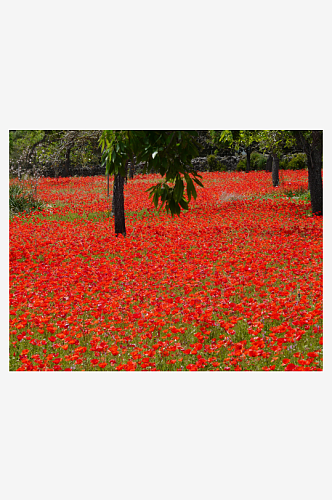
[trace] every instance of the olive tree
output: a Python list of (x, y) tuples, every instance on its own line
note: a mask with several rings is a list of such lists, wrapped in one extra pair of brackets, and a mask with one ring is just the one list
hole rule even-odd
[(114, 175), (114, 218), (115, 234), (126, 235), (124, 204), (124, 179), (127, 174), (128, 162), (134, 163), (134, 157), (137, 162), (145, 162), (143, 173), (157, 172), (162, 176), (162, 180), (147, 190), (153, 200), (155, 207), (160, 209), (165, 206), (166, 211), (172, 215), (180, 215), (181, 209), (187, 210), (191, 197), (196, 198), (197, 194), (194, 183), (204, 187), (199, 179), (201, 176), (191, 170), (191, 160), (198, 155), (198, 146), (196, 140), (197, 132), (193, 131), (118, 131), (106, 130), (101, 135), (100, 144), (102, 151), (102, 160), (106, 166), (106, 174)]
[(307, 156), (308, 172), (308, 183), (310, 192), (312, 212), (317, 215), (323, 215), (323, 191), (322, 176), (321, 172), (322, 168), (323, 146), (323, 130), (299, 131), (294, 130), (289, 132), (295, 139), (298, 147), (300, 147)]
[(258, 139), (258, 131), (254, 130), (222, 130), (219, 134), (215, 133), (218, 131), (209, 131), (211, 136), (214, 141), (221, 143), (224, 147), (233, 149), (238, 150), (242, 148), (246, 151), (246, 172), (250, 172), (250, 155), (252, 151), (254, 146)]

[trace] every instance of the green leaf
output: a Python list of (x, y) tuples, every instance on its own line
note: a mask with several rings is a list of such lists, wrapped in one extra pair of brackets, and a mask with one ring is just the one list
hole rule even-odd
[(190, 203), (191, 198), (192, 194), (195, 199), (196, 197), (196, 193), (194, 185), (190, 176), (185, 174), (186, 179), (187, 183), (187, 192), (188, 200)]
[(161, 198), (162, 202), (165, 202), (167, 200), (168, 196), (168, 193), (164, 188), (161, 193)]
[(179, 216), (181, 212), (181, 208), (180, 208), (179, 204), (176, 203), (175, 206), (174, 210), (175, 214)]
[(188, 203), (183, 197), (179, 202), (179, 203), (183, 209), (188, 210)]
[(199, 185), (199, 186), (204, 187), (202, 183), (196, 178), (193, 178), (193, 181)]
[(181, 178), (177, 178), (176, 181), (174, 189), (174, 201), (178, 203), (182, 197), (183, 196), (184, 186), (183, 182)]
[(159, 198), (159, 194), (157, 190), (156, 190), (154, 194), (153, 201), (154, 204), (157, 209)]
[(195, 200), (196, 200), (197, 197), (197, 193), (194, 185), (192, 182), (192, 194)]

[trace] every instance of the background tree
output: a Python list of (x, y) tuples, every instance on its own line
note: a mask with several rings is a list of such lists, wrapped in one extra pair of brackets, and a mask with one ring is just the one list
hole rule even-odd
[(216, 144), (218, 143), (222, 145), (222, 147), (227, 148), (232, 148), (238, 151), (242, 149), (246, 152), (246, 172), (250, 172), (250, 155), (254, 147), (257, 143), (257, 139), (258, 131), (252, 130), (223, 130), (221, 131), (209, 131), (212, 139)]
[(279, 156), (283, 150), (283, 146), (294, 142), (289, 134), (285, 133), (285, 131), (275, 130), (262, 130), (257, 133), (256, 138), (259, 144), (260, 149), (267, 152), (268, 154), (272, 156), (272, 183), (273, 187), (279, 187)]
[(308, 183), (310, 192), (312, 212), (317, 215), (323, 215), (323, 194), (322, 173), (321, 175), (322, 168), (323, 146), (323, 130), (313, 130), (311, 131), (288, 131), (295, 139), (297, 144), (307, 156), (308, 172)]
[(36, 152), (36, 148), (46, 140), (48, 131), (38, 130), (13, 130), (9, 132), (9, 153), (10, 167), (13, 174), (19, 175), (26, 170), (32, 169), (32, 158)]
[(279, 181), (279, 154), (286, 148), (291, 148), (295, 146), (306, 154), (308, 171), (308, 184), (310, 193), (312, 213), (316, 215), (323, 215), (323, 188), (321, 171), (322, 167), (323, 139), (323, 131), (319, 130), (305, 130), (301, 131), (291, 130), (283, 130), (275, 131), (271, 130), (269, 131), (260, 131), (260, 147), (271, 153), (273, 157), (272, 174), (273, 186), (278, 185)]
[(38, 173), (43, 174), (44, 170), (54, 169), (55, 174), (69, 175), (71, 166), (84, 165), (100, 165), (101, 153), (99, 145), (99, 140), (101, 135), (101, 131), (88, 130), (37, 130), (33, 131), (25, 130), (17, 130), (9, 132), (10, 160), (10, 166), (13, 174), (17, 174), (19, 171), (29, 173)]
[[(202, 176), (190, 171), (192, 159), (198, 156), (197, 131), (109, 131), (104, 131), (99, 142), (103, 153), (102, 158), (106, 166), (106, 174), (113, 174), (116, 193), (114, 201), (115, 234), (126, 235), (124, 208), (124, 179), (127, 174), (128, 162), (145, 162), (143, 173), (159, 172), (163, 178), (160, 182), (148, 189), (156, 209), (159, 204), (159, 211), (164, 205), (167, 213), (180, 215), (181, 209), (187, 209), (192, 196), (196, 199), (197, 195), (194, 182), (203, 187), (199, 179)], [(183, 196), (186, 188), (187, 199)]]
[(69, 130), (67, 131), (62, 131), (63, 133), (59, 139), (56, 147), (49, 156), (49, 161), (53, 164), (58, 165), (62, 163), (64, 166), (64, 173), (68, 175), (70, 167), (70, 158), (72, 157), (75, 163), (79, 162), (84, 165), (91, 161), (92, 157), (95, 155), (99, 165), (101, 158), (101, 154), (99, 144), (99, 142), (102, 132), (101, 130)]
[(222, 146), (218, 141), (221, 131), (197, 130), (197, 140), (199, 148), (199, 156), (207, 156), (213, 154), (221, 153), (223, 151)]

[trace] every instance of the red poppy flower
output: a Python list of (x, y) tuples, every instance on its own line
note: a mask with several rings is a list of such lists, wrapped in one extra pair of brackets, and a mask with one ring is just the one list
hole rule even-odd
[(118, 350), (117, 346), (111, 346), (110, 349), (110, 351), (114, 356), (118, 354)]
[(285, 371), (294, 371), (296, 367), (297, 366), (292, 363), (290, 363), (285, 367)]
[[(157, 176), (138, 176), (126, 186), (125, 206), (128, 217), (127, 238), (116, 238), (110, 233), (109, 220), (102, 217), (109, 208), (109, 202), (101, 194), (104, 178), (39, 179), (39, 194), (53, 207), (52, 219), (44, 211), (42, 224), (34, 215), (16, 217), (10, 224), (10, 361), (15, 369), (60, 371), (73, 362), (82, 371), (82, 364), (93, 369), (104, 362), (104, 354), (111, 370), (181, 370), (194, 371), (207, 369), (231, 371), (240, 369), (272, 371), (274, 361), (289, 354), (288, 347), (291, 342), (299, 353), (281, 363), (286, 372), (322, 369), (322, 219), (306, 216), (307, 205), (284, 199), (253, 199), (252, 194), (269, 194), (272, 190), (269, 173), (256, 171), (244, 176), (237, 172), (228, 175), (219, 172), (203, 173), (205, 187), (178, 220), (161, 211), (156, 218), (145, 189), (158, 180)], [(300, 171), (283, 171), (286, 180), (294, 187), (307, 187), (307, 173)], [(312, 347), (319, 356), (305, 355), (302, 344), (297, 345), (303, 338), (318, 337), (320, 350)], [(64, 365), (50, 362), (62, 350), (66, 352)], [(188, 361), (181, 369), (175, 361), (177, 350)], [(12, 339), (30, 349), (26, 355), (19, 352)], [(226, 359), (218, 366), (212, 365), (226, 354)], [(262, 360), (269, 360), (267, 367), (260, 368)], [(297, 365), (289, 360), (305, 358)], [(248, 342), (241, 347), (242, 334)], [(150, 216), (137, 217), (142, 211)], [(96, 221), (89, 217), (98, 213)], [(234, 195), (244, 199), (231, 200)], [(155, 357), (159, 365), (150, 362)]]

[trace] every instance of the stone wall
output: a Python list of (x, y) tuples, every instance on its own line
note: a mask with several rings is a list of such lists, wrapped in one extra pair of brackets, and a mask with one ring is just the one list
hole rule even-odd
[[(101, 176), (105, 175), (105, 167), (97, 166), (88, 166), (84, 167), (72, 167), (69, 171), (69, 175), (65, 175), (63, 167), (58, 169), (58, 173), (59, 177), (80, 176), (84, 177), (87, 176)], [(209, 168), (207, 162), (207, 157), (198, 157), (192, 160), (192, 170), (204, 172), (209, 171)], [(216, 156), (216, 159), (221, 163), (227, 166), (227, 169), (231, 171), (235, 169), (238, 161), (238, 157), (232, 156)], [(54, 168), (49, 168), (45, 167), (42, 174), (43, 177), (48, 177), (53, 178), (58, 176)], [(143, 173), (144, 163), (140, 163), (136, 165), (135, 171), (137, 175)]]
[(63, 167), (58, 169), (58, 172), (53, 168), (49, 168), (45, 167), (42, 173), (42, 177), (49, 177), (53, 178), (58, 176), (61, 177), (66, 177), (79, 176), (83, 177), (90, 176), (96, 176), (105, 175), (105, 167), (102, 167), (99, 165), (95, 166), (77, 167), (70, 168), (69, 175), (66, 175)]
[[(228, 171), (234, 171), (239, 160), (239, 156), (220, 156), (216, 155), (215, 157), (217, 161), (226, 166)], [(207, 157), (198, 157), (192, 160), (193, 169), (196, 171), (209, 171), (209, 167), (207, 161)]]

